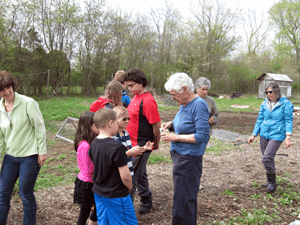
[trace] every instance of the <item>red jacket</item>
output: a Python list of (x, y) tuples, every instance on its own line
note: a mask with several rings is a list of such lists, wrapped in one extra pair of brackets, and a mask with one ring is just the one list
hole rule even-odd
[(91, 104), (90, 109), (91, 112), (97, 112), (100, 108), (104, 108), (107, 103), (112, 102), (114, 101), (109, 100), (108, 102), (106, 99), (99, 97), (98, 99)]

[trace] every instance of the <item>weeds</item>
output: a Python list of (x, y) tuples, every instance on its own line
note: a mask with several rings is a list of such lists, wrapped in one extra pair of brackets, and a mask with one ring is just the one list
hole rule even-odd
[(173, 161), (168, 157), (163, 155), (157, 154), (158, 155), (151, 154), (149, 158), (147, 164), (150, 165), (158, 163), (162, 163), (165, 162), (170, 163)]
[(221, 140), (214, 137), (211, 137), (210, 141), (214, 144), (211, 147), (207, 148), (206, 147), (206, 152), (214, 152), (216, 156), (217, 153), (221, 153), (223, 151), (230, 151), (235, 149), (235, 147), (231, 144), (229, 144)]
[(260, 196), (263, 194), (254, 194), (250, 196), (250, 199), (254, 200), (262, 197)]
[(229, 196), (234, 196), (234, 193), (229, 189), (226, 190), (222, 192), (222, 193)]
[(260, 185), (256, 182), (254, 182), (253, 185), (253, 187), (258, 188), (256, 187), (260, 187)]

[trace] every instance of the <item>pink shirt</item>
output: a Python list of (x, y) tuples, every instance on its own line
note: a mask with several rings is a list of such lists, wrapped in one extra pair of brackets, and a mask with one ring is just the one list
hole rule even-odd
[(94, 169), (94, 165), (89, 156), (88, 155), (88, 151), (90, 146), (88, 142), (86, 141), (82, 141), (79, 145), (77, 151), (77, 158), (78, 166), (80, 170), (78, 177), (79, 179), (85, 182), (89, 182), (93, 183), (92, 178), (92, 174)]

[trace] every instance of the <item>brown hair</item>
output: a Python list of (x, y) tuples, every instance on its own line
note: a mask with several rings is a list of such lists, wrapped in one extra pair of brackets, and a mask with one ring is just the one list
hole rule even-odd
[(114, 103), (119, 102), (121, 101), (122, 97), (123, 88), (122, 84), (118, 81), (117, 80), (113, 80), (107, 85), (106, 89), (105, 94), (107, 94), (108, 98), (107, 100), (112, 100)]
[(146, 87), (148, 83), (147, 78), (146, 80), (146, 76), (142, 70), (137, 68), (132, 68), (134, 69), (131, 69), (125, 73), (123, 77), (124, 81), (133, 81), (137, 83), (142, 84), (143, 87)]
[(126, 72), (123, 70), (118, 70), (115, 75), (114, 79), (118, 81), (123, 85), (125, 82), (123, 78), (123, 76)]
[[(282, 97), (280, 89), (277, 83), (275, 82), (273, 82), (269, 84), (265, 90), (266, 92), (269, 87), (270, 87), (274, 93), (277, 99), (278, 102), (281, 97)], [(268, 96), (267, 94), (268, 101), (269, 100), (270, 100)]]
[(93, 121), (94, 121), (95, 126), (99, 129), (99, 128), (103, 128), (108, 122), (112, 120), (115, 121), (117, 119), (117, 115), (115, 111), (111, 109), (107, 108), (101, 108), (95, 113)]
[(4, 88), (8, 88), (8, 87), (12, 86), (14, 92), (15, 91), (16, 91), (18, 87), (18, 83), (16, 78), (13, 75), (6, 71), (0, 71), (0, 91), (4, 90)]
[(91, 144), (94, 139), (96, 135), (92, 133), (91, 127), (93, 124), (93, 118), (95, 114), (94, 112), (86, 111), (81, 114), (79, 119), (78, 126), (75, 136), (74, 145), (75, 151), (77, 152), (78, 145), (83, 141), (85, 140), (86, 141), (91, 145)]

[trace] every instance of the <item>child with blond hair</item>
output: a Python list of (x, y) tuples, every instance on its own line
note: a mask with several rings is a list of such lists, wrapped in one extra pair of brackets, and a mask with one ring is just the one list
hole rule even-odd
[(103, 224), (107, 225), (112, 224), (126, 224), (134, 225), (138, 224), (133, 205), (129, 192), (132, 187), (132, 178), (127, 163), (126, 149), (121, 143), (113, 139), (112, 136), (115, 136), (119, 129), (118, 125), (117, 116), (114, 110), (106, 108), (100, 108), (95, 114), (94, 119), (94, 123), (97, 129), (99, 129), (100, 134), (93, 141), (89, 150), (89, 155), (94, 165), (93, 181), (94, 183), (92, 190), (94, 194), (96, 206), (97, 218), (98, 225)]
[(132, 147), (132, 145), (129, 134), (126, 130), (126, 128), (130, 119), (128, 111), (125, 107), (121, 106), (117, 106), (112, 109), (116, 112), (117, 115), (118, 125), (119, 128), (117, 134), (113, 138), (118, 141), (122, 143), (126, 149), (127, 160), (127, 164), (129, 168), (132, 178), (134, 177), (134, 168), (132, 162), (132, 157), (134, 156), (141, 155), (147, 150), (152, 150), (153, 146), (152, 142), (148, 141), (145, 146), (142, 147), (138, 146)]

